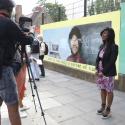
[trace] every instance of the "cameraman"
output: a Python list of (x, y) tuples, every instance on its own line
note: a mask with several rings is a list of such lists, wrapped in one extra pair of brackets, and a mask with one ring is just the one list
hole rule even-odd
[[(19, 116), (18, 105), (18, 98), (16, 84), (15, 78), (11, 67), (12, 62), (14, 55), (16, 51), (16, 45), (19, 44), (19, 43), (24, 45), (31, 44), (32, 40), (32, 38), (28, 36), (26, 36), (14, 22), (10, 19), (14, 4), (11, 0), (0, 0), (0, 107), (1, 107), (3, 100), (7, 106), (8, 110), (9, 117), (11, 124), (12, 125), (21, 125), (20, 114)], [(0, 123), (1, 125), (1, 121)]]

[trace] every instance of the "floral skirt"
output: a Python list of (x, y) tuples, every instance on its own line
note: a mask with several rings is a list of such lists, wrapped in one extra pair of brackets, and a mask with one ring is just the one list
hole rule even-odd
[(101, 89), (103, 89), (107, 91), (108, 92), (113, 92), (114, 86), (114, 77), (110, 76), (111, 77), (101, 76), (103, 77), (98, 77), (97, 80), (97, 86)]

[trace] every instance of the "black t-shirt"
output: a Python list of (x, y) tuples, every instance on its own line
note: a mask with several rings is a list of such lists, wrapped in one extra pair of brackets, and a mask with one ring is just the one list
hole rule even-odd
[(3, 53), (3, 55), (0, 55), (1, 57), (0, 62), (0, 66), (3, 65), (10, 65), (14, 56), (16, 47), (15, 47), (17, 43), (19, 43), (25, 45), (31, 44), (32, 40), (32, 38), (28, 36), (25, 35), (21, 30), (12, 20), (5, 16), (1, 14), (0, 15), (0, 48)]

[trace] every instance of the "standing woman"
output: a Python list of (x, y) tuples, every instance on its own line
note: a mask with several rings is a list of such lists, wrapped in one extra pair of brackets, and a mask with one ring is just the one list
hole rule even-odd
[(105, 28), (100, 34), (102, 38), (103, 43), (102, 44), (100, 47), (100, 48), (96, 61), (97, 79), (97, 84), (101, 90), (101, 107), (97, 112), (98, 114), (102, 114), (103, 118), (108, 118), (110, 116), (112, 101), (113, 103), (113, 95), (114, 83), (116, 72), (116, 64), (115, 64), (117, 59), (118, 53), (118, 47), (115, 43), (115, 34), (113, 29), (111, 28)]

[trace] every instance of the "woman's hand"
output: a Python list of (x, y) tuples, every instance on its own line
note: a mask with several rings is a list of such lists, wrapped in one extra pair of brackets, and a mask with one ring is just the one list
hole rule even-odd
[(98, 71), (97, 72), (96, 70), (95, 75), (98, 76)]
[(99, 77), (103, 77), (103, 73), (101, 72), (99, 72), (98, 75)]

